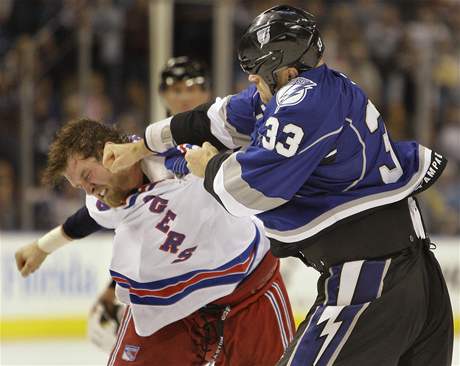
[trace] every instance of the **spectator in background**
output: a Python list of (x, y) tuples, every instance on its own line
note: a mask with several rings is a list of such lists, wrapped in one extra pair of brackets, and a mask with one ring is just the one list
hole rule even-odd
[(84, 115), (91, 119), (93, 119), (107, 123), (113, 119), (113, 105), (111, 100), (107, 94), (106, 87), (106, 80), (101, 73), (94, 72), (91, 77), (90, 82), (89, 94), (87, 100), (85, 104), (85, 111)]
[(430, 205), (431, 218), (431, 222), (436, 232), (446, 235), (460, 235), (460, 131), (460, 101), (445, 106), (443, 123), (440, 127), (437, 138), (437, 142), (438, 148), (450, 157), (450, 165), (439, 183), (434, 197), (426, 197), (425, 204)]
[(0, 56), (4, 57), (3, 56), (7, 51), (10, 46), (11, 38), (9, 30), (7, 29), (8, 21), (10, 18), (13, 5), (13, 0), (4, 0), (0, 2)]
[(133, 77), (142, 80), (148, 75), (148, 39), (149, 30), (148, 25), (148, 8), (149, 0), (135, 0), (128, 8), (126, 12), (123, 45), (123, 54), (126, 55), (124, 62), (124, 70), (125, 80)]
[(123, 43), (123, 31), (125, 20), (125, 14), (120, 4), (116, 3), (112, 0), (97, 0), (92, 18), (94, 33), (95, 31), (95, 39), (98, 45), (100, 65), (107, 81), (109, 94), (115, 102), (116, 107), (121, 99), (122, 83)]
[(375, 100), (381, 100), (380, 96), (381, 90), (381, 81), (379, 73), (374, 64), (370, 61), (367, 48), (361, 42), (353, 41), (348, 45), (349, 61), (344, 70), (347, 75), (368, 92), (370, 99)]
[(46, 159), (48, 148), (53, 138), (54, 132), (59, 128), (59, 115), (57, 110), (58, 106), (51, 79), (47, 78), (43, 78), (38, 84), (36, 90), (34, 101), (35, 129), (34, 130), (35, 152), (35, 164), (38, 169), (46, 167)]
[(451, 158), (451, 162), (455, 164), (460, 167), (460, 100), (458, 104), (447, 106), (445, 114), (444, 124), (441, 128), (438, 139), (439, 149), (443, 151)]
[(418, 47), (427, 51), (427, 52), (431, 57), (435, 57), (435, 53), (433, 51), (439, 42), (443, 41), (449, 38), (449, 31), (446, 24), (441, 21), (436, 11), (432, 11), (436, 8), (425, 3), (424, 5), (416, 8), (416, 17), (407, 27), (412, 42)]
[(402, 30), (400, 18), (397, 8), (392, 5), (385, 5), (382, 9), (377, 19), (369, 24), (366, 30), (366, 34), (369, 51), (372, 59), (380, 73), (380, 77), (382, 81), (381, 100), (380, 108), (383, 115), (387, 114), (387, 108), (392, 98), (391, 93), (394, 89), (391, 88), (391, 82), (395, 68), (393, 62), (398, 53), (400, 44), (402, 37)]
[(444, 173), (439, 180), (434, 188), (425, 192), (420, 195), (422, 207), (427, 209), (426, 222), (428, 226), (432, 228), (434, 232), (449, 236), (456, 236), (460, 235), (460, 221), (459, 217), (460, 207), (460, 175), (459, 166), (451, 162), (446, 168)]
[(13, 165), (6, 160), (0, 159), (0, 208), (1, 206), (0, 215), (0, 230), (12, 230), (16, 228), (18, 218), (17, 201), (17, 195), (15, 189), (15, 175)]
[[(404, 32), (400, 47), (401, 50), (405, 50), (405, 52), (399, 52), (395, 59), (395, 69), (398, 75), (401, 98), (399, 102), (399, 108), (400, 115), (396, 116), (394, 112), (391, 116), (390, 114), (391, 123), (391, 127), (395, 135), (402, 139), (413, 138), (416, 134), (416, 127), (417, 123), (416, 116), (416, 100), (418, 95), (418, 91), (416, 85), (416, 73), (412, 65), (417, 64), (419, 57), (418, 51), (409, 39), (407, 32)], [(397, 121), (393, 120), (398, 117)]]
[(143, 132), (144, 124), (145, 123), (141, 122), (145, 120), (140, 120), (136, 118), (135, 114), (125, 113), (118, 118), (117, 123), (117, 128), (121, 131), (126, 134), (133, 134), (137, 136), (141, 136)]
[[(451, 115), (452, 112), (460, 112), (459, 107), (452, 107), (453, 102), (460, 105), (460, 83), (458, 74), (459, 72), (459, 50), (454, 47), (453, 41), (449, 38), (441, 41), (437, 50), (437, 66), (433, 71), (433, 78), (437, 93), (436, 92), (437, 100), (436, 106), (437, 111), (433, 125), (434, 132), (439, 131), (443, 124), (459, 124), (457, 113), (457, 121), (454, 122), (455, 116)], [(459, 144), (460, 139), (457, 139), (457, 147)]]
[[(126, 81), (126, 83), (123, 108), (122, 111), (122, 115), (129, 115), (140, 123), (144, 124), (144, 123), (149, 117), (149, 108), (147, 90), (145, 86), (140, 79), (132, 78)], [(132, 134), (135, 131), (130, 131)]]

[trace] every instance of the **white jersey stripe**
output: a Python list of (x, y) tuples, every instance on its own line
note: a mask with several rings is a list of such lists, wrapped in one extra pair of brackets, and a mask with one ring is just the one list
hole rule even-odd
[(425, 239), (426, 237), (422, 219), (416, 203), (414, 199), (411, 196), (408, 200), (409, 204), (409, 209), (415, 233), (416, 233), (417, 237), (421, 239)]
[(364, 260), (356, 261), (348, 262), (344, 263), (341, 272), (340, 279), (339, 290), (337, 298), (337, 306), (343, 306), (350, 305), (352, 300), (359, 277)]
[(208, 110), (207, 115), (211, 122), (210, 125), (211, 133), (228, 148), (233, 149), (248, 145), (250, 142), (250, 136), (244, 134), (237, 131), (236, 128), (227, 121), (226, 110), (226, 106), (231, 97), (232, 96), (228, 96), (224, 98), (218, 97)]
[(126, 310), (125, 316), (123, 321), (118, 332), (117, 340), (115, 344), (114, 348), (112, 352), (111, 358), (109, 359), (108, 366), (113, 366), (118, 354), (120, 347), (123, 342), (124, 337), (130, 321), (132, 317), (131, 308), (132, 307), (128, 307)]
[(308, 146), (301, 150), (298, 154), (301, 154), (309, 149), (318, 143), (327, 138), (334, 135), (338, 134), (343, 130), (343, 126), (338, 129), (322, 136)]
[(255, 215), (282, 205), (288, 201), (280, 197), (269, 197), (256, 189), (252, 188), (242, 177), (242, 168), (236, 157), (242, 152), (237, 152), (230, 155), (221, 165), (214, 179), (213, 185), (214, 191), (219, 197), (227, 210), (232, 214), (238, 217)]
[(223, 167), (225, 163), (220, 167), (214, 179), (213, 186), (214, 191), (218, 195), (228, 212), (236, 216), (242, 217), (245, 216), (253, 216), (263, 211), (249, 208), (239, 202), (226, 190), (224, 182), (224, 171)]
[(269, 300), (274, 310), (274, 312), (277, 318), (279, 328), (282, 341), (283, 345), (283, 348), (286, 349), (288, 345), (288, 339), (283, 322), (283, 321), (280, 309), (275, 297), (273, 293), (269, 290), (264, 294)]
[(358, 130), (353, 124), (352, 120), (346, 117), (346, 121), (349, 122), (350, 126), (357, 136), (358, 140), (362, 147), (362, 157), (363, 161), (362, 166), (362, 171), (360, 177), (349, 185), (348, 187), (344, 189), (344, 191), (348, 191), (362, 180), (366, 172), (366, 167), (367, 163), (366, 158), (366, 145)]
[[(354, 319), (349, 328), (345, 334), (343, 338), (332, 355), (327, 365), (328, 366), (332, 365), (338, 356), (341, 350), (348, 339), (356, 324), (358, 320), (363, 313), (371, 303), (365, 303), (358, 313), (356, 314)], [(389, 267), (391, 263), (391, 258), (385, 261), (384, 271), (383, 272), (380, 280), (379, 289), (377, 296), (378, 299), (381, 295), (383, 288), (384, 280), (386, 276)]]
[(291, 325), (292, 320), (290, 316), (290, 311), (289, 313), (288, 308), (282, 291), (278, 283), (274, 282), (272, 285), (273, 289), (274, 288), (278, 295), (281, 301), (282, 306), (286, 321), (289, 334), (289, 339), (288, 337), (289, 343), (293, 338), (293, 334), (292, 323)]

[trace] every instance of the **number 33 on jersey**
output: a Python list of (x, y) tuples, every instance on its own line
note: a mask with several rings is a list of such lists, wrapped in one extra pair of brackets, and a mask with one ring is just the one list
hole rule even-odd
[(256, 215), (264, 222), (268, 236), (283, 242), (296, 242), (310, 237), (342, 219), (368, 209), (399, 201), (412, 194), (420, 185), (434, 160), (438, 158), (437, 167), (443, 165), (441, 156), (412, 141), (392, 142), (380, 113), (360, 87), (341, 74), (323, 65), (304, 72), (279, 90), (266, 106), (261, 106), (262, 114), (257, 109), (257, 90), (250, 88), (231, 98), (227, 104), (227, 121), (240, 131), (244, 130), (244, 125), (232, 116), (231, 112), (238, 111), (240, 116), (251, 114), (242, 112), (249, 104), (253, 109), (255, 128), (251, 136), (251, 142), (244, 151), (234, 153), (222, 163), (213, 180), (213, 190), (228, 211), (235, 215)]

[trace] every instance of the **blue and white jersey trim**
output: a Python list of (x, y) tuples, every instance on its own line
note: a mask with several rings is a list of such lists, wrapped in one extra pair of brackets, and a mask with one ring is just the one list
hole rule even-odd
[(243, 280), (250, 272), (253, 266), (256, 257), (260, 236), (259, 230), (256, 227), (256, 235), (253, 241), (249, 245), (246, 250), (232, 260), (214, 269), (201, 269), (192, 271), (175, 277), (149, 282), (138, 282), (116, 271), (110, 270), (110, 273), (114, 281), (120, 286), (129, 290), (130, 300), (132, 304), (154, 305), (170, 305), (176, 303), (195, 291), (206, 288), (222, 285), (237, 284)]

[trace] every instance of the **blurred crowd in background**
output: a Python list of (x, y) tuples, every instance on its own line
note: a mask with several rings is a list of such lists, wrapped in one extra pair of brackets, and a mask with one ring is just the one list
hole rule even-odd
[[(59, 224), (83, 204), (82, 196), (67, 184), (55, 190), (40, 186), (40, 174), (45, 164), (48, 147), (57, 129), (66, 121), (83, 116), (116, 125), (123, 131), (140, 134), (149, 120), (149, 77), (148, 0), (0, 0), (0, 229), (16, 230), (21, 228), (19, 199), (27, 199), (33, 202), (34, 230), (45, 230)], [(382, 114), (393, 139), (415, 139), (445, 154), (450, 162), (440, 181), (422, 196), (427, 224), (432, 233), (446, 235), (460, 235), (460, 1), (444, 0), (381, 1), (369, 0), (305, 0), (281, 2), (304, 8), (316, 15), (326, 48), (325, 59), (329, 67), (339, 70), (363, 87)], [(211, 75), (213, 1), (190, 1), (174, 1), (174, 38), (173, 56), (187, 55), (208, 65)], [(32, 118), (34, 125), (33, 147), (34, 187), (29, 187), (27, 194), (21, 191), (19, 182), (20, 156), (21, 81), (26, 63), (32, 70), (34, 89)], [(281, 1), (235, 0), (234, 33), (236, 42), (254, 16)], [(91, 72), (86, 100), (83, 104), (79, 92), (78, 66), (82, 29), (91, 29)], [(234, 84), (232, 92), (236, 92), (247, 86), (247, 76), (241, 72), (234, 54)], [(32, 42), (35, 50), (31, 56), (24, 52)]]

